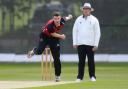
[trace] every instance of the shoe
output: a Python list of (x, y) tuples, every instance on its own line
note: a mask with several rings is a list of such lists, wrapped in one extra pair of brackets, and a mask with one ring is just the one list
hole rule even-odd
[(76, 79), (76, 82), (81, 82), (83, 80), (79, 79)]
[(30, 58), (34, 55), (34, 51), (32, 50), (28, 52), (27, 57)]
[(95, 77), (91, 77), (90, 79), (93, 83), (94, 81), (95, 83), (96, 79)]
[(60, 82), (61, 80), (60, 76), (56, 76), (55, 79), (56, 82)]

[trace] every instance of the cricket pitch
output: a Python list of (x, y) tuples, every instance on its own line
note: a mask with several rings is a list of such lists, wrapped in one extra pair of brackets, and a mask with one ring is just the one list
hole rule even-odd
[(36, 87), (45, 86), (59, 85), (62, 84), (74, 83), (74, 81), (63, 81), (59, 82), (51, 81), (0, 81), (0, 89), (9, 89), (22, 88)]

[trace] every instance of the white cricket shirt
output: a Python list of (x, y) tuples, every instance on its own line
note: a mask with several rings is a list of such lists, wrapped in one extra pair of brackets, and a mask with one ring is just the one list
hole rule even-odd
[(86, 17), (86, 18), (82, 15), (78, 17), (75, 22), (73, 28), (73, 45), (87, 45), (94, 46), (98, 47), (99, 42), (101, 33), (100, 32), (100, 28), (98, 19), (92, 15)]

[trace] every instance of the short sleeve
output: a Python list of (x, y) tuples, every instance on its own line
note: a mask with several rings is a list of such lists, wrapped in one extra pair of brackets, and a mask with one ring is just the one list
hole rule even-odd
[(50, 23), (47, 27), (47, 29), (49, 33), (53, 33), (54, 31), (53, 25), (51, 24)]
[(65, 24), (65, 22), (66, 22), (64, 18), (61, 18), (61, 23)]

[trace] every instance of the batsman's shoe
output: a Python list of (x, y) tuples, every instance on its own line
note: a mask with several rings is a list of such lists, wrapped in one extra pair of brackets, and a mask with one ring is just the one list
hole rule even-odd
[(28, 52), (27, 57), (30, 58), (34, 55), (34, 51), (32, 50)]
[(91, 77), (90, 79), (93, 83), (94, 81), (95, 83), (96, 79), (95, 77)]
[(56, 76), (55, 79), (56, 82), (60, 82), (61, 80), (60, 76)]

